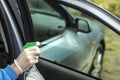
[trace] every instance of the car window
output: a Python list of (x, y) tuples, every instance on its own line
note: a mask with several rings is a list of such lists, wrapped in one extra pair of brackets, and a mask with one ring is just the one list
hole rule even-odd
[(34, 28), (37, 36), (37, 40), (41, 41), (48, 40), (48, 39), (60, 34), (64, 31), (66, 25), (65, 22), (64, 18), (55, 10), (47, 3), (43, 0), (27, 0), (28, 5), (32, 19)]
[[(87, 26), (89, 28), (90, 28), (90, 32), (89, 33), (81, 32), (81, 30), (77, 30), (76, 27), (77, 26), (72, 26), (72, 28), (66, 25), (65, 17), (64, 17), (52, 7), (49, 4), (42, 0), (27, 0), (28, 6), (32, 20), (34, 29), (36, 33), (37, 40), (40, 41), (43, 45), (41, 48), (41, 54), (40, 56), (44, 58), (54, 62), (76, 70), (79, 71), (80, 71), (87, 73), (88, 75), (91, 69), (91, 73), (90, 74), (95, 71), (92, 71), (91, 68), (93, 65), (93, 60), (95, 56), (98, 49), (102, 49), (101, 55), (103, 55), (104, 51), (104, 31), (101, 23), (99, 22), (95, 19), (79, 11), (74, 11), (74, 9), (67, 7), (64, 6), (65, 10), (69, 12), (76, 22), (77, 19), (78, 21), (78, 25), (80, 25), (80, 29), (81, 29)], [(81, 23), (85, 20), (85, 24), (83, 23)], [(86, 25), (84, 27), (81, 25)], [(102, 60), (102, 56), (101, 57), (101, 62)], [(86, 27), (84, 30), (87, 29)], [(86, 24), (87, 22), (87, 25)], [(99, 32), (101, 33), (98, 33)]]

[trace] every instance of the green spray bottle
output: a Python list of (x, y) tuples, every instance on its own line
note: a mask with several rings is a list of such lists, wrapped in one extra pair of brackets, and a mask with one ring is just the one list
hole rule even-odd
[(28, 42), (21, 48), (23, 49), (30, 48), (28, 47), (38, 46), (39, 47), (40, 46), (40, 42), (36, 41), (38, 42)]

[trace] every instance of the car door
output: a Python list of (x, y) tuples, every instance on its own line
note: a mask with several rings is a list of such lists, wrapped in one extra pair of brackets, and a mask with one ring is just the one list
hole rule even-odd
[[(9, 64), (13, 63), (13, 60), (18, 56), (22, 49), (22, 47), (24, 43), (24, 39), (22, 29), (23, 31), (22, 27), (20, 27), (22, 24), (20, 16), (17, 10), (17, 8), (13, 0), (8, 1), (4, 0), (0, 1), (0, 18), (1, 16), (0, 21), (0, 31), (1, 45), (0, 50), (3, 50), (1, 51), (0, 51), (2, 58), (0, 62), (1, 62), (0, 64), (4, 66), (0, 68), (2, 68), (6, 67)], [(19, 80), (23, 79), (21, 78), (23, 77), (19, 77)]]
[[(47, 80), (62, 80), (60, 79), (65, 80), (82, 80), (80, 79), (85, 80), (97, 80), (97, 78), (90, 76), (81, 72), (79, 72), (63, 65), (57, 63), (50, 60), (45, 59), (41, 57), (38, 64), (37, 65), (37, 66), (39, 70)], [(108, 23), (110, 22), (106, 22), (108, 21), (104, 19), (103, 18), (102, 16), (98, 16), (96, 15), (97, 13), (95, 12), (93, 12), (87, 9), (89, 7), (94, 9), (98, 11), (96, 12), (98, 12), (100, 11), (96, 9), (100, 9), (99, 8), (95, 6), (88, 2), (84, 1), (66, 1), (68, 0), (62, 1), (64, 0), (59, 1), (51, 2), (53, 1), (49, 1), (45, 0), (50, 3), (55, 3), (53, 4), (58, 5), (60, 4), (74, 8), (78, 10), (81, 10), (86, 13), (89, 12), (90, 14), (90, 15), (104, 23), (111, 26), (108, 26), (113, 29), (117, 32), (119, 33), (119, 28), (115, 27), (115, 25)], [(19, 5), (22, 18), (23, 18), (24, 26), (27, 26), (23, 29), (25, 29), (25, 34), (26, 34), (25, 36), (27, 41), (34, 41), (38, 40), (33, 37), (32, 40), (28, 37), (31, 36), (29, 37), (34, 36), (35, 36), (35, 34), (33, 30), (34, 30), (32, 26), (32, 23), (34, 23), (38, 21), (33, 22), (34, 20), (32, 21), (31, 19), (33, 16), (34, 15), (30, 16), (30, 9), (29, 11), (27, 7), (26, 1), (17, 1), (20, 3), (18, 3)], [(46, 42), (50, 44), (42, 43), (41, 42), (41, 51), (44, 51), (45, 49), (46, 48), (42, 49), (42, 48), (46, 46), (46, 45), (49, 46), (47, 45), (53, 46), (53, 44), (56, 45), (58, 43), (60, 43), (60, 41), (64, 41), (59, 34), (57, 37), (56, 34), (58, 34), (64, 31), (61, 30), (64, 30), (65, 26), (64, 28), (64, 21), (58, 20), (61, 22), (62, 26), (62, 27), (60, 26), (60, 30), (59, 27), (56, 29), (59, 29), (56, 31), (57, 30), (53, 30), (57, 28), (56, 27), (55, 27), (52, 29), (48, 29), (47, 29), (49, 32), (50, 30), (49, 35), (55, 36), (54, 35), (56, 36), (54, 38), (49, 40), (49, 41)], [(110, 15), (109, 13), (109, 18), (106, 14), (108, 14), (108, 13), (105, 13), (107, 12), (101, 10), (100, 14), (101, 14), (108, 18), (113, 22), (117, 24), (116, 25), (119, 25), (119, 23), (117, 23), (113, 20), (112, 20), (114, 17)], [(61, 51), (68, 46), (67, 42), (66, 44), (61, 44), (66, 46), (64, 47), (63, 45), (62, 48), (60, 45), (59, 49), (61, 48), (61, 50), (59, 51)], [(70, 47), (65, 50), (71, 51), (75, 50), (75, 49)], [(44, 30), (44, 26), (41, 30), (41, 33), (46, 30), (45, 28)], [(54, 15), (54, 11), (52, 16), (54, 16), (60, 17), (56, 14), (55, 12), (55, 15)], [(43, 40), (47, 38), (49, 38), (49, 36), (45, 36), (44, 38), (43, 36)], [(48, 26), (49, 24), (49, 20), (47, 21), (46, 22), (46, 26), (48, 22)], [(82, 6), (80, 6), (80, 4), (82, 5), (86, 5), (84, 7)], [(53, 43), (49, 43), (51, 42), (53, 42), (51, 41), (57, 41)], [(58, 50), (57, 48), (59, 47), (53, 47), (57, 49), (54, 50)], [(40, 17), (38, 16), (36, 17), (35, 18), (35, 19)], [(119, 21), (116, 18), (114, 19), (117, 21)], [(56, 57), (59, 58), (58, 60), (62, 58), (60, 57)], [(51, 18), (49, 17), (45, 17), (49, 19)], [(52, 34), (51, 32), (51, 30), (54, 32)], [(56, 23), (56, 24), (52, 23), (55, 25), (57, 24), (58, 25), (57, 22)], [(35, 5), (38, 5), (39, 6), (36, 2)], [(56, 21), (56, 20), (58, 19), (52, 19)], [(41, 36), (45, 35), (44, 34), (40, 35)], [(52, 49), (51, 48), (51, 47), (47, 47), (48, 48)], [(57, 52), (53, 50), (52, 52)], [(61, 55), (65, 55), (67, 54), (63, 54)], [(48, 32), (44, 33), (47, 34), (47, 33)], [(79, 6), (78, 4), (79, 2)], [(80, 8), (82, 7), (82, 9)], [(70, 50), (69, 50), (67, 49), (70, 49)]]

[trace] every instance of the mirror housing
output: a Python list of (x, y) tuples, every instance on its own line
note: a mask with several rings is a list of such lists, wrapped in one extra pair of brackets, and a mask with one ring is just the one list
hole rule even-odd
[(83, 32), (87, 33), (91, 31), (90, 28), (88, 21), (83, 19), (76, 19), (77, 30), (81, 32)]

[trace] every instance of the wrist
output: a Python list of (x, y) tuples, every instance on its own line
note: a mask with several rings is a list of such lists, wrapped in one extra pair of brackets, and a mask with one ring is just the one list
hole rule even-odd
[(11, 66), (11, 67), (19, 76), (21, 74), (20, 70), (18, 68), (15, 64), (14, 62)]
[(22, 73), (23, 72), (20, 66), (16, 60), (14, 58), (14, 63), (19, 70), (22, 75)]

